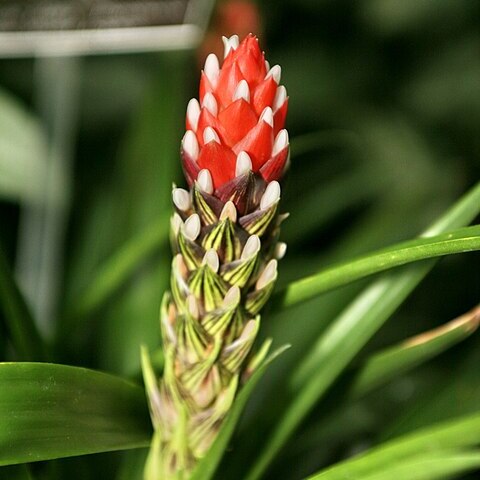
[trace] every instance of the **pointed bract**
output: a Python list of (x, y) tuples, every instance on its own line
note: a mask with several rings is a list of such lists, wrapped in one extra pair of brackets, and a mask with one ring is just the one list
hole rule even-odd
[(171, 480), (188, 477), (215, 439), (242, 383), (267, 354), (263, 348), (260, 357), (250, 357), (260, 326), (260, 312), (272, 293), (277, 277), (278, 260), (285, 254), (286, 245), (278, 242), (280, 224), (285, 215), (279, 214), (280, 185), (289, 157), (289, 138), (284, 126), (288, 103), (286, 88), (279, 85), (282, 69), (277, 65), (270, 68), (254, 35), (248, 35), (241, 43), (236, 35), (224, 39), (225, 57), (222, 67), (214, 54), (208, 56), (201, 76), (199, 100), (193, 99), (188, 103), (186, 119), (187, 130), (181, 144), (182, 166), (190, 191), (173, 186), (172, 197), (175, 211), (171, 219), (171, 242), (174, 253), (171, 277), (171, 293), (165, 294), (161, 309), (161, 330), (165, 360), (163, 377), (158, 383), (144, 353), (144, 371), (155, 433), (146, 469), (148, 478)]
[[(225, 59), (221, 68), (216, 56), (211, 54), (207, 57), (200, 84), (200, 104), (191, 99), (187, 112), (187, 128), (196, 134), (197, 144), (193, 144), (190, 133), (184, 148), (189, 156), (195, 161), (198, 157), (202, 157), (202, 168), (210, 169), (216, 189), (233, 178), (236, 171), (232, 167), (231, 150), (236, 157), (243, 150), (251, 156), (253, 172), (270, 180), (280, 180), (284, 172), (283, 168), (268, 167), (268, 175), (261, 173), (262, 168), (284, 148), (289, 148), (288, 141), (282, 146), (273, 142), (273, 138), (283, 129), (288, 106), (288, 99), (285, 87), (279, 85), (281, 77), (281, 68), (278, 64), (270, 68), (261, 51), (256, 37), (250, 34), (239, 44), (239, 37), (235, 35), (229, 38), (224, 37)], [(208, 144), (214, 140), (225, 148), (202, 154), (203, 149), (209, 149)], [(210, 129), (214, 130), (215, 136)]]

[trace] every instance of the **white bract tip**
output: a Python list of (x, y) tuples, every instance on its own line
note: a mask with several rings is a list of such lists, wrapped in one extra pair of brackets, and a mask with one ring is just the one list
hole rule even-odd
[(180, 278), (184, 279), (186, 278), (188, 274), (188, 270), (184, 260), (182, 254), (177, 254), (174, 258), (175, 267), (175, 271), (180, 275)]
[(263, 121), (273, 127), (274, 121), (273, 116), (273, 112), (271, 108), (272, 107), (266, 107), (263, 111), (260, 117), (259, 121)]
[(265, 59), (265, 65), (267, 73), (270, 69), (270, 64), (267, 59), (266, 61)]
[(240, 336), (233, 342), (224, 349), (223, 355), (227, 355), (239, 348), (246, 343), (252, 340), (253, 341), (258, 330), (258, 322), (254, 320), (249, 320), (246, 324)]
[(204, 72), (208, 79), (211, 85), (215, 88), (217, 84), (220, 70), (218, 58), (215, 54), (212, 53), (207, 56), (205, 63)]
[(176, 344), (177, 340), (174, 330), (171, 324), (167, 315), (161, 315), (161, 321), (165, 329), (166, 334), (169, 340), (172, 344)]
[(198, 122), (200, 114), (200, 106), (198, 101), (194, 98), (193, 98), (188, 102), (187, 111), (187, 118), (188, 122), (193, 130), (196, 131), (198, 126)]
[(198, 214), (193, 214), (184, 222), (183, 232), (186, 237), (191, 241), (195, 241), (200, 234), (201, 226), (200, 218)]
[(252, 170), (252, 162), (250, 157), (247, 152), (243, 151), (238, 154), (236, 161), (236, 176), (239, 176), (247, 173)]
[(276, 155), (289, 145), (289, 138), (288, 133), (286, 129), (282, 129), (277, 135), (274, 141), (274, 142), (272, 150), (272, 157)]
[(250, 92), (248, 84), (246, 80), (241, 80), (238, 84), (235, 90), (233, 97), (233, 101), (243, 98), (245, 101), (250, 102)]
[(258, 279), (256, 283), (256, 290), (260, 290), (262, 289), (277, 278), (277, 269), (278, 263), (276, 259), (270, 260)]
[(278, 84), (280, 83), (281, 77), (281, 67), (278, 65), (274, 65), (268, 72), (266, 75), (265, 79), (267, 79), (270, 77), (272, 77), (274, 81)]
[(231, 201), (227, 201), (229, 202), (226, 202), (221, 212), (220, 216), (220, 220), (224, 220), (228, 218), (234, 223), (236, 222), (237, 218), (237, 211), (235, 206), (233, 202)]
[(211, 127), (206, 127), (204, 130), (203, 135), (204, 143), (207, 144), (213, 141), (218, 142), (216, 143), (220, 144), (220, 139), (216, 131)]
[(207, 109), (212, 115), (216, 117), (218, 113), (218, 107), (217, 102), (213, 94), (209, 92), (207, 92), (204, 97), (202, 103), (202, 107)]
[(261, 245), (260, 238), (256, 235), (251, 235), (248, 239), (242, 251), (241, 256), (241, 260), (245, 260), (249, 259), (254, 256), (259, 252)]
[(234, 308), (239, 304), (241, 296), (240, 290), (238, 286), (232, 286), (227, 292), (223, 300), (222, 304), (223, 308)]
[(238, 35), (233, 35), (229, 38), (222, 36), (222, 40), (224, 44), (224, 57), (225, 59), (230, 51), (231, 50), (236, 50), (237, 47), (238, 49), (239, 43), (239, 39)]
[(171, 224), (172, 230), (175, 235), (177, 235), (181, 228), (183, 224), (183, 221), (179, 214), (175, 212), (171, 219)]
[(287, 244), (284, 242), (278, 242), (275, 248), (274, 255), (277, 260), (278, 260), (282, 259), (285, 255), (287, 250)]
[(277, 89), (275, 97), (273, 103), (273, 109), (275, 112), (282, 107), (285, 102), (287, 98), (287, 92), (285, 86), (281, 85)]
[(191, 203), (189, 192), (184, 189), (180, 188), (174, 188), (172, 191), (172, 198), (175, 205), (178, 209), (185, 212), (190, 209)]
[(249, 320), (245, 326), (239, 338), (239, 340), (245, 340), (243, 341), (250, 339), (251, 335), (256, 333), (257, 327), (258, 329), (257, 321), (253, 320)]
[(271, 181), (268, 185), (260, 201), (260, 209), (264, 210), (270, 207), (276, 203), (280, 199), (280, 195), (281, 191), (280, 184), (276, 181)]
[(199, 315), (199, 311), (198, 304), (193, 294), (190, 294), (187, 298), (187, 307), (188, 311), (193, 318), (198, 319)]
[(205, 192), (205, 193), (212, 194), (214, 189), (213, 188), (213, 181), (210, 173), (208, 169), (202, 169), (199, 173), (197, 178), (197, 182), (201, 190)]
[(199, 147), (197, 139), (195, 134), (192, 130), (188, 130), (185, 134), (182, 141), (182, 147), (184, 151), (191, 159), (195, 161), (198, 159), (199, 151)]
[(205, 265), (207, 265), (216, 273), (217, 273), (219, 269), (219, 258), (217, 253), (215, 249), (214, 250), (213, 248), (208, 250), (205, 254), (203, 258), (203, 262), (201, 262)]

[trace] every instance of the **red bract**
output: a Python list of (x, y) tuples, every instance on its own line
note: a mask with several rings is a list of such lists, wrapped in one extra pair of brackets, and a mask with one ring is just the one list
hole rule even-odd
[(234, 35), (228, 39), (224, 37), (225, 51), (225, 58), (221, 69), (217, 58), (213, 53), (207, 57), (200, 81), (200, 102), (195, 99), (190, 100), (187, 110), (186, 123), (187, 131), (182, 142), (182, 158), (185, 175), (190, 186), (197, 180), (201, 170), (208, 170), (202, 174), (203, 181), (207, 178), (215, 192), (228, 190), (228, 182), (239, 183), (242, 177), (253, 174), (267, 182), (280, 179), (285, 169), (289, 151), (289, 138), (284, 126), (288, 105), (288, 99), (285, 87), (280, 85), (281, 69), (277, 64), (271, 68), (266, 61), (255, 36), (249, 35), (239, 44), (238, 36)]

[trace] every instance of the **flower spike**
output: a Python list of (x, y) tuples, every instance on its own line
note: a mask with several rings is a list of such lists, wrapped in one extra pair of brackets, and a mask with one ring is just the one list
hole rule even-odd
[(285, 216), (279, 213), (281, 190), (280, 182), (288, 164), (289, 138), (284, 126), (288, 105), (287, 91), (281, 83), (281, 69), (279, 65), (269, 66), (255, 36), (249, 34), (241, 43), (236, 35), (224, 39), (225, 57), (222, 66), (214, 53), (207, 56), (201, 78), (199, 99), (189, 100), (186, 115), (186, 132), (181, 143), (181, 159), (189, 190), (173, 186), (172, 197), (175, 210), (171, 220), (171, 241), (175, 256), (172, 263), (171, 292), (164, 295), (161, 312), (161, 328), (165, 361), (163, 377), (157, 385), (151, 382), (152, 370), (146, 369), (150, 407), (155, 433), (145, 473), (146, 480), (187, 478), (214, 441), (239, 389), (260, 362), (251, 360), (253, 346), (261, 324), (261, 310), (271, 295), (277, 278), (278, 261), (286, 254), (286, 244), (278, 241), (280, 225)]

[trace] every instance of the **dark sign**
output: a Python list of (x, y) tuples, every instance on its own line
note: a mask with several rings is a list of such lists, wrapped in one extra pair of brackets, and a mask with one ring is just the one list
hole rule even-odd
[(80, 0), (73, 1), (48, 0), (0, 0), (0, 32), (31, 31), (98, 29), (155, 26), (182, 24), (185, 16), (188, 0)]
[(28, 56), (72, 56), (184, 49), (195, 48), (201, 40), (214, 0), (0, 0), (0, 58)]

